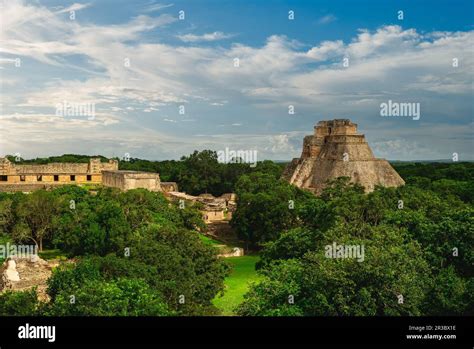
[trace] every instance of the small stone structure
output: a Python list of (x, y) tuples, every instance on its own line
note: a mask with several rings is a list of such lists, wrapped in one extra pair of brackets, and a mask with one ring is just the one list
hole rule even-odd
[(13, 282), (20, 281), (20, 279), (19, 274), (16, 268), (16, 263), (14, 259), (10, 259), (6, 261), (7, 265), (3, 275), (4, 279), (2, 277), (2, 281), (5, 280), (5, 285), (6, 283), (7, 282)]
[(237, 257), (244, 256), (244, 249), (239, 247), (233, 247), (230, 252), (224, 251), (218, 254), (218, 257), (228, 258), (229, 257)]
[(161, 188), (163, 192), (177, 192), (179, 191), (178, 186), (179, 185), (175, 182), (161, 182)]
[(150, 191), (162, 191), (159, 174), (157, 173), (137, 171), (129, 171), (117, 170), (111, 171), (107, 170), (102, 172), (102, 183), (104, 186), (118, 188), (125, 191), (128, 190), (142, 188), (147, 189)]
[(204, 221), (208, 223), (223, 221), (228, 221), (232, 218), (232, 214), (235, 210), (236, 206), (235, 199), (235, 194), (231, 193), (224, 194), (217, 198), (210, 194), (202, 194), (198, 196), (189, 195), (182, 192), (166, 192), (165, 195), (173, 200), (184, 200), (201, 203), (203, 206), (202, 212)]
[(6, 260), (0, 267), (0, 293), (8, 290), (17, 291), (23, 291), (28, 290), (34, 287), (37, 287), (38, 300), (48, 300), (48, 296), (46, 292), (47, 286), (47, 279), (51, 276), (53, 268), (59, 265), (59, 261), (45, 261), (36, 255), (27, 258), (11, 257)]
[(395, 187), (404, 185), (404, 181), (385, 159), (379, 159), (375, 158), (363, 134), (357, 134), (357, 125), (346, 119), (337, 119), (326, 121), (320, 121), (314, 128), (314, 134), (304, 137), (301, 157), (293, 159), (284, 171), (282, 176), (291, 183), (301, 188), (307, 189), (319, 195), (326, 185), (327, 181), (340, 177), (349, 177), (351, 182), (361, 184), (367, 192), (373, 191), (376, 186)]
[(0, 158), (0, 191), (29, 191), (46, 188), (50, 188), (58, 185), (73, 184), (98, 184), (102, 183), (102, 172), (106, 170), (118, 170), (118, 161), (112, 159), (105, 163), (101, 162), (100, 158), (91, 158), (89, 163), (60, 163), (38, 164), (13, 164), (6, 158)]

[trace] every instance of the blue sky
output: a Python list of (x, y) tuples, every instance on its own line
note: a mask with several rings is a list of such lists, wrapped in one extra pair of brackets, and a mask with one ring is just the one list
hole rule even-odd
[[(0, 60), (1, 91), (0, 155), (18, 153), (25, 158), (73, 153), (139, 157), (156, 160), (178, 158), (197, 149), (257, 150), (259, 159), (289, 159), (300, 155), (303, 136), (311, 133), (314, 124), (323, 119), (350, 118), (366, 136), (376, 156), (391, 159), (446, 159), (458, 152), (460, 160), (473, 160), (473, 137), (474, 13), (472, 1), (174, 1), (169, 2), (100, 0), (82, 2), (2, 0)], [(400, 116), (384, 117), (380, 115), (380, 104), (389, 101), (420, 104), (421, 119)], [(58, 104), (95, 105), (94, 117), (58, 114)], [(294, 20), (288, 20), (288, 11), (294, 11)], [(289, 106), (294, 106), (295, 114), (288, 114)], [(396, 17), (401, 9), (404, 19)], [(346, 57), (350, 65), (342, 66)], [(186, 17), (179, 19), (181, 9)], [(233, 66), (238, 57), (239, 67)]]

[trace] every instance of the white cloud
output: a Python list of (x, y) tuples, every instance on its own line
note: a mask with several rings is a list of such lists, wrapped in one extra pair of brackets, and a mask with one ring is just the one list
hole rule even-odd
[(336, 41), (326, 41), (322, 42), (319, 46), (316, 46), (312, 48), (307, 52), (307, 56), (318, 61), (326, 60), (326, 59), (342, 54), (344, 46), (341, 40)]
[(337, 17), (331, 14), (328, 14), (318, 19), (317, 23), (320, 24), (327, 24), (333, 22), (337, 20)]
[(54, 12), (57, 14), (73, 11), (78, 11), (87, 8), (91, 6), (91, 3), (75, 3), (65, 8)]
[(268, 137), (266, 137), (269, 142), (270, 146), (265, 149), (267, 150), (271, 150), (272, 153), (280, 154), (284, 154), (293, 153), (295, 150), (291, 144), (290, 144), (288, 135), (286, 134), (279, 134), (281, 135), (276, 135)]
[(148, 12), (148, 13), (157, 11), (174, 6), (174, 4), (165, 4), (155, 3), (144, 7), (144, 12)]
[[(215, 32), (201, 35), (189, 34), (179, 36), (182, 41), (197, 45), (174, 45), (160, 41), (160, 28), (173, 24), (177, 19), (169, 15), (154, 17), (141, 15), (121, 24), (99, 25), (68, 20), (65, 16), (43, 6), (26, 4), (18, 0), (3, 1), (2, 25), (0, 52), (5, 56), (2, 60), (2, 78), (9, 88), (2, 91), (2, 107), (9, 109), (8, 115), (13, 115), (17, 108), (38, 109), (38, 116), (46, 113), (42, 108), (53, 108), (55, 104), (64, 100), (79, 103), (97, 103), (98, 110), (109, 110), (121, 125), (133, 124), (132, 116), (123, 115), (130, 111), (154, 111), (153, 107), (165, 108), (179, 103), (194, 105), (201, 103), (212, 106), (226, 105), (230, 109), (246, 106), (248, 115), (242, 114), (242, 124), (249, 125), (257, 112), (266, 111), (271, 115), (278, 115), (278, 111), (287, 109), (288, 104), (295, 103), (299, 116), (316, 119), (316, 115), (374, 115), (381, 100), (406, 99), (423, 102), (423, 112), (427, 116), (445, 111), (445, 117), (456, 118), (460, 110), (472, 114), (472, 107), (469, 103), (474, 73), (474, 58), (467, 48), (474, 46), (474, 31), (420, 33), (413, 29), (404, 29), (399, 26), (384, 26), (374, 30), (360, 30), (351, 41), (327, 40), (310, 47), (281, 35), (271, 35), (261, 47), (235, 43), (229, 47), (199, 47), (196, 43), (230, 38), (230, 34)], [(292, 138), (276, 135), (265, 145), (250, 136), (241, 138), (254, 141), (270, 153), (294, 152)], [(38, 77), (43, 77), (45, 81), (30, 85), (28, 75), (11, 63), (15, 57), (37, 64)], [(47, 118), (20, 118), (19, 120), (33, 129), (35, 124), (44, 124)], [(53, 127), (49, 130), (38, 129), (48, 135), (70, 126), (71, 122), (58, 121), (59, 128)], [(16, 122), (16, 134), (21, 140), (32, 131)], [(67, 78), (54, 79), (47, 73), (53, 66), (56, 74), (63, 69)], [(445, 103), (449, 95), (458, 97), (456, 104)], [(143, 35), (151, 31), (155, 39), (142, 41)], [(265, 123), (290, 122), (274, 117)], [(117, 124), (101, 122), (99, 127), (113, 127)], [(342, 67), (344, 57), (349, 58), (349, 68)], [(451, 64), (454, 56), (460, 61), (456, 68)], [(206, 112), (202, 112), (199, 124), (205, 123)], [(161, 120), (171, 123), (177, 122), (172, 117)], [(74, 4), (77, 10), (90, 4)], [(239, 67), (234, 66), (235, 57), (239, 59)], [(76, 68), (76, 75), (71, 75), (71, 68)], [(127, 59), (131, 62), (128, 67), (123, 63)], [(268, 126), (270, 134), (277, 133)], [(161, 5), (154, 4), (156, 12)], [(27, 86), (23, 90), (14, 86)], [(70, 57), (80, 58), (80, 63)], [(212, 108), (216, 113), (222, 108)]]
[(212, 33), (208, 33), (200, 35), (191, 34), (179, 35), (177, 37), (184, 42), (191, 42), (191, 43), (207, 41), (207, 42), (228, 39), (235, 36), (235, 34), (226, 34), (222, 32), (216, 31)]

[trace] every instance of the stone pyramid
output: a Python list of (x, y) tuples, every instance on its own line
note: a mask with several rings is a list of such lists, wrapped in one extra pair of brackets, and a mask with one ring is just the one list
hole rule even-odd
[(305, 137), (303, 143), (303, 150), (300, 158), (294, 158), (284, 171), (283, 177), (291, 183), (301, 188), (308, 189), (316, 194), (320, 194), (328, 181), (340, 177), (349, 177), (353, 183), (357, 183), (364, 186), (366, 192), (373, 191), (376, 186), (394, 187), (404, 185), (404, 181), (385, 159), (376, 159), (373, 154), (363, 134), (357, 134), (357, 125), (346, 119), (336, 119), (327, 121), (320, 121), (314, 128), (314, 134)]

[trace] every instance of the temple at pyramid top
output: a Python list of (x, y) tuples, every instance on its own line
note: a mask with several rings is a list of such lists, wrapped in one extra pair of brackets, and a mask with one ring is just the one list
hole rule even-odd
[(372, 191), (377, 185), (391, 187), (403, 185), (404, 181), (386, 160), (375, 158), (363, 134), (357, 134), (357, 124), (352, 123), (349, 119), (335, 119), (333, 120), (321, 121), (315, 126), (313, 135), (304, 137), (301, 157), (293, 159), (283, 173), (283, 177), (298, 187), (310, 190), (317, 194), (321, 193), (328, 181), (340, 177), (349, 177), (352, 182), (362, 185), (366, 191)]

